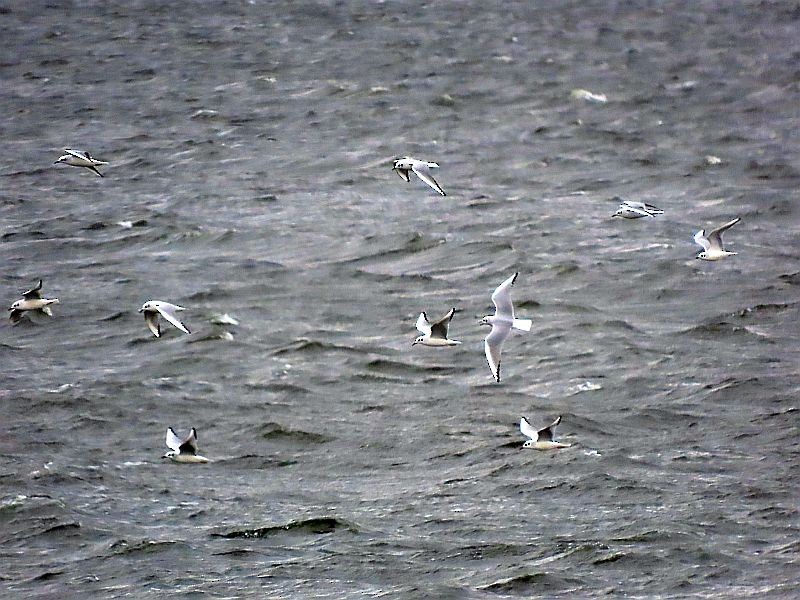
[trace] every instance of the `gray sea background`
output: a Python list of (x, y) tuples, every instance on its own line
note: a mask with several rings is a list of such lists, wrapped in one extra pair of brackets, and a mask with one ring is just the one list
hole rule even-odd
[[(0, 288), (6, 307), (42, 278), (44, 295), (61, 299), (53, 314), (0, 325), (0, 598), (796, 598), (800, 575), (798, 392), (800, 388), (800, 157), (800, 9), (796, 2), (648, 1), (337, 1), (113, 2), (49, 0), (0, 2)], [(492, 312), (491, 291), (517, 270), (513, 298), (518, 316), (534, 319), (532, 332), (511, 337), (503, 350), (503, 380), (495, 384), (484, 357), (481, 317)], [(420, 310), (434, 319), (457, 307), (449, 333), (464, 344), (446, 349), (411, 347)], [(162, 459), (166, 427), (183, 434), (196, 426), (207, 465), (179, 465)], [(137, 308), (152, 298), (180, 304), (191, 336), (164, 324), (160, 340), (150, 334)], [(518, 422), (523, 415), (539, 428), (562, 414), (558, 436), (573, 447), (557, 452), (523, 451)], [(724, 240), (737, 255), (716, 263), (699, 261), (692, 236), (741, 216)], [(416, 178), (405, 184), (390, 168), (403, 154), (437, 162), (442, 198)], [(109, 163), (101, 179), (85, 169), (53, 164), (64, 147), (80, 148)], [(611, 219), (620, 198), (649, 202), (666, 211), (655, 219)], [(607, 103), (574, 98), (579, 89), (607, 95)], [(217, 323), (227, 313), (240, 324)]]

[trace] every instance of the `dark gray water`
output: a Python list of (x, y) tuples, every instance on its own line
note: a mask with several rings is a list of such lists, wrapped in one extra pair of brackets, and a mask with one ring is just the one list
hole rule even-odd
[[(7, 305), (43, 277), (45, 295), (61, 299), (54, 316), (3, 326), (0, 348), (0, 595), (11, 598), (128, 597), (292, 598), (793, 597), (800, 579), (798, 391), (800, 387), (800, 237), (798, 233), (800, 12), (792, 3), (656, 2), (623, 2), (59, 2), (9, 2), (0, 7), (2, 296)], [(516, 270), (516, 312), (535, 321), (531, 334), (511, 337), (503, 351), (503, 383), (491, 381), (477, 319), (492, 310), (490, 292)], [(437, 317), (457, 306), (450, 334), (464, 344), (452, 349), (411, 348), (418, 312)], [(151, 298), (183, 304), (192, 336), (165, 325), (162, 339), (152, 338), (136, 309)], [(574, 447), (555, 453), (521, 451), (520, 415), (540, 426), (561, 414), (560, 438)], [(696, 260), (692, 235), (741, 215), (725, 241), (738, 255), (714, 264)], [(196, 426), (207, 466), (162, 462), (166, 426), (183, 433)], [(391, 171), (391, 159), (407, 154), (439, 162), (443, 199), (415, 178), (406, 184)], [(100, 178), (85, 170), (52, 163), (66, 146), (85, 149), (111, 163)], [(617, 196), (658, 205), (666, 214), (650, 220), (611, 219)], [(574, 88), (608, 95), (606, 104), (572, 99)], [(241, 324), (213, 324), (225, 312)]]

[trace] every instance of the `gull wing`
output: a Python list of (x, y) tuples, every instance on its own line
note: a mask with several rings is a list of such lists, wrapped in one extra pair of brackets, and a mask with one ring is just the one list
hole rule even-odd
[(694, 235), (694, 239), (695, 243), (703, 247), (704, 250), (707, 251), (711, 248), (711, 244), (705, 236), (705, 230), (700, 230)]
[(635, 210), (647, 212), (651, 216), (658, 214), (663, 214), (664, 211), (656, 206), (638, 201), (623, 200), (620, 206), (626, 206)]
[(442, 196), (446, 196), (445, 192), (442, 189), (430, 173), (430, 167), (426, 164), (421, 162), (413, 165), (412, 169), (419, 178)]
[(179, 438), (171, 427), (168, 427), (166, 434), (166, 445), (172, 450), (176, 452), (180, 452), (180, 448), (182, 444), (182, 440)]
[(163, 317), (178, 329), (188, 334), (192, 332), (188, 329), (185, 325), (175, 314), (178, 310), (185, 310), (181, 307), (166, 303), (162, 303), (155, 307)]
[(392, 168), (404, 181), (409, 182), (410, 182), (410, 178), (409, 171), (410, 170), (397, 167)]
[(197, 436), (196, 429), (192, 428), (188, 436), (182, 442), (179, 447), (179, 452), (183, 454), (196, 454), (197, 450)]
[(85, 168), (87, 168), (92, 171), (97, 175), (101, 177), (105, 177), (104, 176), (94, 165), (90, 165)]
[(720, 250), (724, 250), (722, 238), (722, 234), (728, 229), (740, 221), (741, 217), (738, 217), (711, 231), (707, 237), (711, 246)]
[(500, 361), (502, 346), (505, 340), (509, 335), (511, 327), (507, 324), (500, 324), (496, 323), (492, 326), (492, 330), (485, 340), (485, 354), (492, 373), (496, 381), (500, 382)]
[(555, 420), (555, 421), (548, 426), (539, 430), (537, 435), (544, 441), (554, 441), (554, 431), (555, 427), (559, 424), (561, 420), (560, 414)]
[(144, 311), (144, 316), (146, 323), (148, 327), (155, 337), (160, 337), (159, 313), (151, 311)]
[(421, 312), (416, 323), (416, 328), (424, 335), (430, 336), (431, 332), (431, 326), (429, 323), (425, 312)]
[(30, 300), (31, 299), (40, 299), (41, 295), (40, 290), (42, 289), (43, 281), (40, 279), (37, 286), (27, 291), (22, 294), (23, 298)]
[(513, 320), (514, 314), (513, 305), (511, 299), (510, 291), (519, 272), (516, 272), (501, 284), (497, 288), (492, 294), (491, 298), (495, 306), (496, 310), (495, 316), (501, 316)]
[(430, 325), (430, 330), (433, 337), (443, 338), (446, 339), (448, 334), (449, 324), (455, 312), (455, 308), (451, 308), (451, 310), (442, 318), (436, 322)]
[(12, 324), (17, 324), (22, 318), (25, 312), (20, 310), (15, 309), (11, 309), (9, 314), (9, 318)]
[(91, 158), (87, 152), (82, 152), (74, 150), (69, 148), (65, 148), (64, 151), (68, 154), (82, 160), (87, 160), (87, 159), (91, 160)]
[(522, 434), (530, 439), (535, 442), (538, 440), (538, 433), (529, 423), (523, 416), (520, 421), (520, 430)]

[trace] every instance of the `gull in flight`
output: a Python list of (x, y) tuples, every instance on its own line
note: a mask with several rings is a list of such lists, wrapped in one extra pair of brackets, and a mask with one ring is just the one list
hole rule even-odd
[(491, 298), (495, 306), (495, 314), (483, 317), (479, 323), (481, 325), (492, 325), (492, 330), (485, 339), (485, 352), (492, 374), (498, 383), (500, 380), (500, 359), (503, 343), (510, 334), (512, 328), (529, 332), (532, 326), (532, 320), (515, 318), (510, 292), (518, 275), (518, 271), (502, 283), (493, 293)]
[(18, 323), (21, 319), (25, 311), (36, 311), (52, 317), (52, 312), (48, 305), (55, 304), (59, 304), (58, 298), (52, 299), (42, 298), (41, 291), (43, 283), (40, 278), (38, 285), (22, 294), (23, 298), (16, 301), (9, 307), (9, 319), (14, 324)]
[(192, 428), (188, 436), (183, 439), (179, 438), (170, 426), (166, 433), (166, 444), (171, 450), (162, 456), (162, 458), (168, 458), (174, 462), (185, 463), (208, 463), (209, 459), (197, 454), (197, 433), (195, 428)]
[(520, 421), (520, 430), (522, 434), (530, 439), (524, 442), (522, 448), (526, 449), (547, 450), (563, 448), (567, 448), (571, 445), (554, 441), (554, 431), (556, 427), (561, 421), (561, 416), (558, 416), (553, 423), (546, 427), (539, 430), (534, 429), (523, 416)]
[(430, 323), (425, 312), (421, 312), (416, 323), (416, 327), (423, 335), (416, 338), (412, 345), (420, 344), (428, 346), (452, 346), (461, 344), (461, 341), (452, 340), (447, 338), (448, 332), (449, 324), (455, 312), (455, 308), (452, 308), (447, 314), (439, 320), (433, 323)]
[(177, 328), (187, 334), (191, 333), (184, 323), (177, 317), (176, 312), (185, 310), (185, 308), (163, 301), (156, 301), (152, 300), (144, 303), (138, 312), (143, 312), (148, 327), (155, 337), (160, 337), (161, 334), (159, 320), (159, 315), (163, 316), (164, 318)]
[(445, 193), (430, 173), (430, 169), (439, 167), (438, 163), (418, 160), (410, 157), (404, 157), (395, 160), (393, 170), (397, 172), (399, 176), (407, 182), (411, 181), (409, 173), (411, 170), (425, 183), (441, 195), (445, 197)]
[(664, 211), (652, 205), (641, 202), (623, 200), (617, 210), (611, 217), (620, 217), (628, 219), (636, 219), (645, 217), (649, 217), (653, 218), (657, 215), (663, 214)]
[(67, 148), (63, 151), (67, 153), (63, 155), (53, 164), (65, 163), (71, 166), (82, 167), (89, 169), (99, 176), (104, 178), (104, 175), (95, 167), (109, 164), (108, 162), (95, 159), (90, 156), (89, 152), (83, 151), (78, 151)]
[(722, 236), (725, 231), (740, 221), (740, 216), (713, 230), (706, 236), (704, 230), (700, 230), (695, 234), (694, 239), (696, 243), (704, 248), (695, 258), (710, 261), (716, 261), (724, 258), (728, 256), (738, 254), (734, 252), (725, 251), (723, 244)]

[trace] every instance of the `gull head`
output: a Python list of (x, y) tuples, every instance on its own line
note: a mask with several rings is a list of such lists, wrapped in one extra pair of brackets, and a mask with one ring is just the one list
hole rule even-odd
[(425, 336), (418, 336), (414, 341), (412, 344), (412, 347), (417, 344), (423, 343), (425, 340)]
[(173, 450), (170, 450), (161, 457), (163, 459), (167, 459), (167, 458), (171, 459), (176, 456), (177, 456), (178, 453)]
[(23, 300), (17, 300), (10, 306), (8, 310), (10, 311), (14, 310), (19, 309), (23, 302)]
[(522, 449), (527, 449), (534, 448), (534, 444), (535, 444), (534, 440), (530, 439), (529, 439), (523, 443)]
[(61, 156), (52, 164), (57, 164), (59, 163), (68, 161), (70, 159), (70, 155), (66, 154)]
[(492, 325), (493, 317), (494, 316), (488, 315), (482, 318), (478, 323), (480, 325)]
[(157, 310), (157, 306), (155, 302), (153, 301), (148, 301), (143, 304), (143, 306), (137, 311), (140, 313), (146, 311), (153, 311)]
[(694, 258), (705, 260), (707, 257), (706, 251), (702, 251)]

